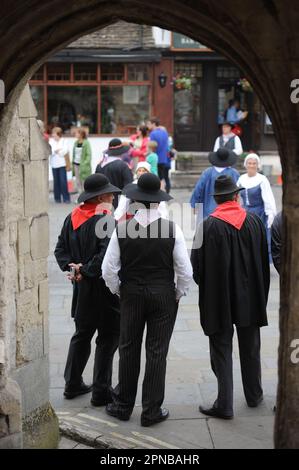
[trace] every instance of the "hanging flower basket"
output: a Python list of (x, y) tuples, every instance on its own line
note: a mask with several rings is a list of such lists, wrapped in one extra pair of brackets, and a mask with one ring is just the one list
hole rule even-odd
[(246, 92), (253, 92), (253, 89), (249, 81), (245, 78), (241, 78), (238, 82), (238, 86), (240, 86), (243, 91)]
[(172, 82), (176, 90), (191, 90), (192, 86), (192, 78), (178, 75), (177, 76), (173, 78), (173, 82)]

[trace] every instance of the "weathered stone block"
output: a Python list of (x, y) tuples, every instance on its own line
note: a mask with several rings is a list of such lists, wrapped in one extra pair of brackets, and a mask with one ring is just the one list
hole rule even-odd
[(4, 340), (0, 339), (0, 364), (5, 364), (5, 345)]
[(49, 399), (49, 365), (47, 356), (42, 356), (14, 370), (11, 377), (18, 383), (20, 388), (22, 391), (22, 412), (24, 418), (37, 408), (43, 406)]
[(34, 218), (31, 224), (30, 229), (31, 256), (33, 260), (43, 258), (47, 258), (49, 251), (49, 222), (48, 215), (38, 217)]
[(32, 99), (31, 93), (28, 85), (26, 85), (20, 97), (18, 105), (18, 113), (20, 118), (24, 118), (37, 117), (37, 112), (36, 108)]
[[(8, 378), (6, 384), (5, 388), (0, 390), (0, 417), (4, 417), (4, 423), (0, 424), (0, 438), (2, 431), (2, 436), (6, 434), (12, 434), (17, 433), (21, 431), (21, 391), (18, 385), (15, 381)], [(5, 429), (5, 423), (6, 422), (7, 426)]]
[(49, 290), (48, 281), (47, 279), (39, 283), (39, 292), (38, 290), (39, 298), (39, 312), (41, 313), (45, 312), (44, 313), (48, 312), (49, 298)]
[(12, 167), (20, 162), (29, 161), (29, 119), (19, 119), (17, 125), (14, 129), (15, 133), (12, 140), (13, 144), (11, 160), (10, 165)]
[(18, 227), (17, 222), (11, 222), (9, 226), (9, 241), (10, 245), (15, 245), (17, 241), (18, 231)]
[[(30, 361), (32, 361), (42, 356), (43, 354), (43, 329), (42, 325), (31, 325), (26, 328), (22, 325), (18, 332), (17, 337), (17, 365), (19, 366)], [(28, 387), (32, 387), (32, 383), (31, 385)]]
[(25, 216), (36, 216), (42, 213), (46, 213), (48, 209), (48, 162), (44, 160), (45, 161), (33, 161), (29, 164), (24, 164), (24, 189), (25, 211)]
[(7, 213), (9, 216), (13, 216), (14, 220), (17, 220), (24, 217), (24, 202), (23, 179), (23, 172), (21, 166), (16, 166), (13, 171), (9, 173), (8, 180), (8, 185), (9, 191), (7, 203)]
[(18, 223), (18, 253), (19, 257), (25, 254), (30, 253), (30, 239), (29, 224), (28, 219), (24, 219), (19, 220)]
[(51, 150), (49, 144), (45, 141), (41, 132), (38, 124), (35, 118), (31, 118), (29, 122), (30, 130), (30, 160), (48, 160), (49, 154), (50, 156)]
[(49, 401), (26, 416), (23, 421), (24, 447), (26, 449), (53, 449), (57, 448), (59, 440), (59, 424), (58, 419)]
[(32, 259), (30, 254), (26, 254), (23, 259), (24, 261), (24, 283), (25, 289), (30, 289), (34, 287), (35, 283), (34, 271), (34, 267)]
[(35, 277), (36, 282), (39, 282), (47, 278), (48, 269), (47, 260), (48, 259), (45, 258), (41, 259), (33, 260), (34, 265)]

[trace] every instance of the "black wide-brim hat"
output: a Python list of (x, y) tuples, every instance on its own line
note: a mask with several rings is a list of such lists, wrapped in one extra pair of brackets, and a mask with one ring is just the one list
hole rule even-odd
[(222, 175), (215, 180), (214, 192), (215, 193), (210, 195), (213, 196), (218, 196), (232, 194), (240, 191), (244, 189), (243, 187), (238, 187), (230, 176)]
[(173, 199), (170, 195), (160, 189), (160, 181), (158, 177), (153, 174), (147, 173), (140, 176), (138, 180), (137, 184), (132, 183), (128, 185), (123, 189), (123, 193), (127, 198), (137, 202), (149, 202), (156, 203)]
[(84, 182), (84, 191), (80, 195), (78, 199), (78, 203), (82, 203), (97, 196), (104, 194), (113, 193), (121, 193), (121, 189), (111, 184), (106, 176), (101, 174), (93, 174), (86, 178)]
[(110, 141), (109, 144), (108, 148), (107, 153), (109, 156), (120, 156), (125, 153), (129, 151), (130, 147), (130, 145), (124, 145), (120, 139), (115, 138)]
[(219, 148), (216, 152), (210, 152), (208, 156), (208, 158), (210, 162), (213, 166), (222, 167), (220, 168), (232, 166), (236, 163), (237, 159), (237, 155), (232, 151), (224, 147), (221, 147), (223, 148)]

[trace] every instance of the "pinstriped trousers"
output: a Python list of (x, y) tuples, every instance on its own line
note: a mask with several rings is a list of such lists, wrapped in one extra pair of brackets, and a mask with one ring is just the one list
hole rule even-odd
[(175, 291), (174, 286), (156, 287), (124, 285), (121, 289), (121, 310), (119, 354), (119, 383), (112, 393), (113, 402), (117, 407), (119, 414), (131, 415), (135, 402), (140, 368), (141, 350), (144, 331), (146, 325), (146, 339), (145, 343), (146, 355), (145, 371), (142, 388), (142, 417), (151, 420), (158, 416), (164, 399), (166, 367), (166, 359), (177, 313), (178, 305), (175, 299)]

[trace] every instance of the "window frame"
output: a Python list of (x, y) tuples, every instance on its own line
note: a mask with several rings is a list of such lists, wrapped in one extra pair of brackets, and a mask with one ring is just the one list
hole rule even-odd
[[(75, 62), (70, 64), (70, 80), (48, 80), (47, 62), (43, 66), (43, 80), (29, 80), (29, 85), (36, 86), (42, 86), (44, 95), (43, 97), (44, 101), (44, 117), (43, 121), (47, 129), (48, 123), (48, 86), (71, 87), (78, 86), (89, 87), (96, 87), (97, 91), (97, 133), (88, 135), (95, 137), (109, 137), (115, 134), (105, 134), (101, 133), (101, 87), (104, 86), (149, 86), (149, 117), (151, 114), (152, 110), (154, 67), (152, 63), (146, 63), (149, 68), (149, 79), (142, 81), (128, 81), (128, 65), (140, 63), (136, 62), (123, 63), (124, 67), (124, 80), (101, 80), (101, 63), (95, 63), (97, 67), (96, 80), (91, 81), (77, 80), (74, 79), (74, 64), (82, 62)], [(121, 137), (128, 137), (128, 134), (117, 134)]]

